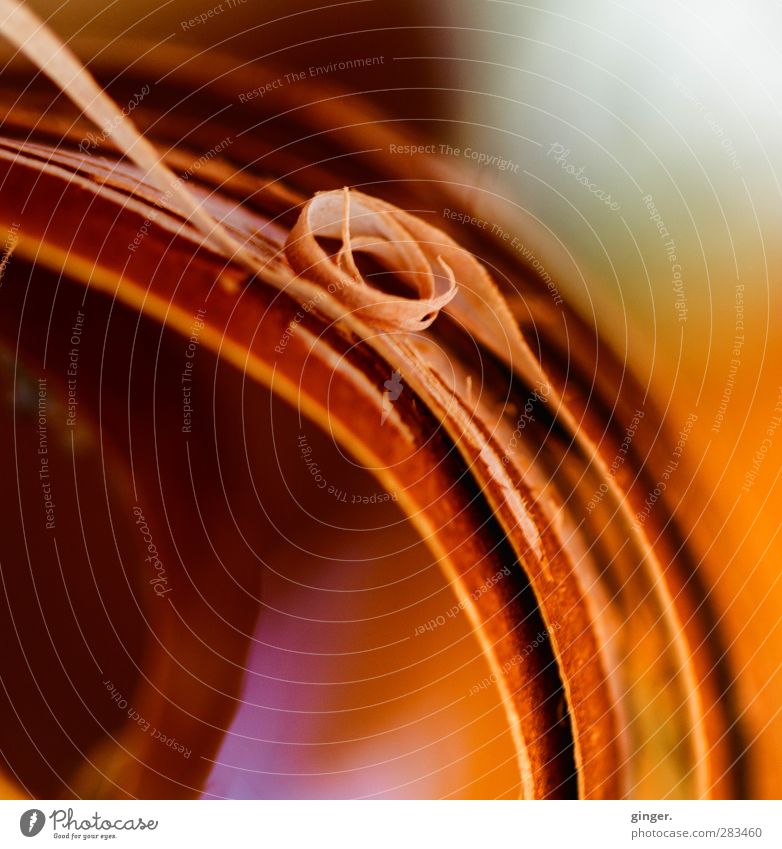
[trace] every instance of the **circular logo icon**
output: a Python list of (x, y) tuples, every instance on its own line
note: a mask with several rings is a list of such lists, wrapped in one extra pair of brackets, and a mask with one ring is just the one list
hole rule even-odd
[(21, 815), (20, 822), (20, 830), (25, 836), (32, 837), (38, 835), (42, 829), (45, 823), (45, 817), (42, 811), (38, 809), (31, 809), (26, 811)]

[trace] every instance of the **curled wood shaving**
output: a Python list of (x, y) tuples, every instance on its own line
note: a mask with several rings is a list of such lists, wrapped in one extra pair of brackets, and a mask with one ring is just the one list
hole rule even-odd
[[(465, 330), (547, 395), (549, 381), (525, 340), (506, 302), (483, 265), (440, 229), (382, 200), (346, 188), (342, 191), (320, 192), (306, 203), (286, 243), (286, 257), (295, 272), (318, 280), (348, 306), (362, 311), (361, 317), (378, 328), (405, 331), (423, 330), (432, 323), (441, 309), (452, 315)], [(394, 273), (418, 295), (417, 299), (390, 296), (363, 279), (355, 263), (354, 252), (359, 250), (368, 253)], [(318, 243), (316, 237), (341, 238), (342, 246), (334, 259)]]
[[(373, 326), (386, 330), (417, 331), (426, 329), (457, 293), (456, 281), (452, 270), (440, 255), (422, 245), (406, 226), (406, 222), (388, 210), (396, 209), (376, 198), (347, 190), (318, 193), (305, 204), (286, 242), (285, 255), (294, 271), (318, 282), (344, 304)], [(374, 286), (363, 277), (356, 263), (355, 252), (363, 252), (397, 275), (418, 297), (406, 297), (389, 294)], [(318, 237), (341, 239), (341, 248), (333, 258), (318, 242)]]
[[(534, 355), (527, 346), (506, 303), (482, 265), (440, 230), (388, 203), (348, 189), (317, 194), (304, 207), (286, 245), (286, 257), (295, 271), (316, 278), (342, 303), (373, 326), (386, 330), (415, 331), (426, 329), (444, 307), (471, 333), (533, 382), (549, 385)], [(78, 58), (39, 17), (17, 0), (0, 0), (0, 31), (83, 110), (149, 178), (180, 213), (197, 227), (207, 242), (257, 274), (258, 260), (219, 222), (161, 160), (159, 153), (93, 78)], [(398, 275), (419, 297), (408, 298), (386, 294), (363, 279), (355, 262), (354, 251), (366, 252)], [(334, 261), (317, 242), (317, 237), (342, 238), (342, 247)]]

